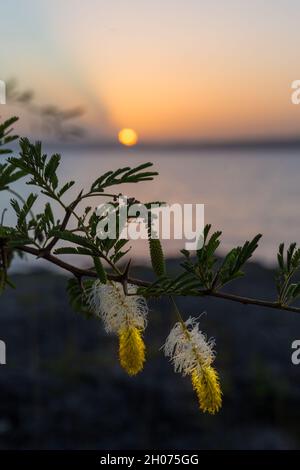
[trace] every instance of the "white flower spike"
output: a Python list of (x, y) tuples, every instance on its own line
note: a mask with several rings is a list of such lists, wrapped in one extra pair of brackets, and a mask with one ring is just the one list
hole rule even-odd
[[(103, 284), (98, 280), (96, 280), (91, 289), (88, 299), (90, 305), (96, 315), (101, 317), (104, 323), (105, 330), (110, 333), (118, 333), (122, 327), (126, 327), (130, 322), (130, 325), (142, 330), (146, 328), (147, 320), (148, 307), (145, 299), (141, 296), (135, 295), (125, 296), (121, 283), (111, 282)], [(137, 288), (133, 284), (128, 284), (128, 294), (136, 294)]]
[[(137, 295), (125, 295), (122, 285), (118, 283), (112, 282), (103, 285), (98, 279), (93, 285), (88, 298), (89, 303), (96, 315), (101, 317), (106, 331), (117, 334), (119, 338), (119, 357), (121, 365), (129, 375), (135, 375), (142, 370), (145, 360), (145, 347), (142, 334), (145, 329), (147, 321), (148, 306), (144, 298)], [(128, 284), (128, 294), (136, 294), (137, 290), (136, 285)]]
[(202, 411), (214, 414), (221, 408), (222, 402), (222, 392), (220, 387), (218, 375), (212, 364), (215, 358), (214, 345), (214, 340), (207, 340), (206, 336), (199, 330), (199, 326), (195, 318), (190, 318), (185, 322), (179, 322), (175, 324), (168, 337), (164, 346), (165, 355), (170, 358), (174, 366), (175, 372), (179, 372), (183, 375), (190, 375), (193, 388), (197, 395), (199, 402), (199, 406)]
[(178, 372), (185, 376), (193, 371), (199, 366), (207, 366), (211, 365), (215, 357), (215, 353), (213, 348), (215, 343), (214, 340), (207, 340), (206, 336), (199, 330), (199, 325), (195, 318), (190, 318), (182, 324), (181, 322), (176, 323), (172, 329), (168, 337), (164, 346), (164, 352), (166, 356), (170, 358), (174, 366), (175, 372)]

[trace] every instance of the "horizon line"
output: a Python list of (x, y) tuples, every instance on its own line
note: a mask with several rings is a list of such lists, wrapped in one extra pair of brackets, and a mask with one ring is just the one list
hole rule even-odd
[(64, 148), (86, 148), (91, 150), (104, 149), (123, 149), (129, 151), (146, 151), (150, 150), (171, 151), (193, 151), (197, 150), (201, 151), (218, 150), (253, 150), (264, 149), (269, 150), (296, 149), (300, 148), (300, 137), (284, 137), (278, 138), (266, 137), (268, 138), (250, 139), (252, 138), (238, 139), (218, 139), (214, 140), (210, 139), (185, 141), (181, 140), (159, 141), (149, 141), (139, 142), (133, 146), (127, 147), (119, 142), (110, 140), (96, 141), (68, 141), (63, 142), (59, 141), (45, 142), (47, 148), (60, 145)]

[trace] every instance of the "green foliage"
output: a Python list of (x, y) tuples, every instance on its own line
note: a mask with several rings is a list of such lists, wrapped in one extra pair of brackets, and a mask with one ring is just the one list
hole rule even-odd
[(69, 299), (70, 304), (75, 312), (81, 313), (87, 316), (87, 317), (91, 317), (93, 314), (90, 309), (89, 305), (87, 301), (87, 294), (92, 285), (94, 281), (90, 279), (85, 280), (80, 282), (77, 278), (72, 278), (68, 280), (67, 287), (67, 291)]
[(276, 284), (278, 295), (278, 300), (280, 304), (287, 305), (295, 301), (300, 295), (300, 282), (292, 282), (294, 277), (300, 268), (300, 248), (297, 248), (296, 243), (292, 243), (287, 250), (285, 255), (284, 244), (280, 244), (277, 256), (278, 266), (278, 271), (276, 280)]
[(2, 154), (7, 154), (12, 152), (12, 150), (4, 147), (9, 144), (18, 138), (18, 136), (16, 135), (11, 135), (12, 130), (11, 126), (17, 122), (18, 121), (18, 117), (13, 117), (0, 124), (0, 156)]
[(224, 260), (219, 270), (215, 279), (215, 285), (222, 286), (227, 283), (232, 281), (237, 278), (243, 276), (244, 274), (241, 270), (245, 264), (252, 256), (254, 252), (258, 246), (258, 243), (262, 235), (258, 234), (250, 241), (246, 241), (243, 246), (232, 249), (227, 255)]
[(196, 259), (192, 258), (189, 252), (186, 249), (181, 251), (185, 259), (181, 265), (185, 271), (174, 279), (164, 276), (156, 281), (150, 286), (146, 288), (140, 288), (139, 292), (146, 296), (159, 296), (164, 294), (200, 296), (210, 291), (214, 291), (221, 287), (225, 284), (234, 280), (244, 274), (241, 270), (245, 263), (250, 258), (257, 247), (261, 234), (257, 235), (251, 242), (247, 241), (242, 247), (237, 247), (231, 250), (224, 259), (220, 266), (216, 267), (218, 260), (216, 255), (216, 251), (220, 244), (221, 231), (218, 231), (209, 236), (211, 226), (206, 224), (203, 234), (203, 245), (196, 253)]
[(246, 241), (243, 246), (239, 246), (231, 250), (225, 257), (221, 265), (216, 267), (218, 260), (216, 255), (216, 251), (220, 244), (220, 239), (222, 232), (218, 231), (209, 236), (211, 225), (206, 225), (204, 229), (203, 240), (203, 245), (196, 253), (196, 263), (191, 260), (189, 252), (181, 250), (186, 259), (182, 265), (186, 271), (194, 274), (195, 278), (199, 279), (201, 287), (209, 290), (219, 288), (228, 283), (244, 275), (242, 269), (245, 264), (251, 257), (258, 245), (258, 241), (261, 239), (261, 234), (256, 235), (252, 241)]
[(26, 172), (16, 170), (13, 166), (6, 164), (0, 164), (0, 191), (8, 190), (11, 184), (15, 182), (26, 175)]
[(8, 276), (8, 270), (10, 266), (13, 256), (13, 252), (9, 244), (10, 239), (13, 233), (13, 232), (9, 227), (5, 227), (2, 225), (0, 225), (0, 294), (3, 292), (6, 286), (14, 287), (12, 282)]
[[(121, 238), (123, 228), (120, 224), (120, 203), (117, 194), (105, 192), (110, 188), (121, 185), (151, 181), (158, 173), (152, 170), (152, 163), (147, 162), (132, 168), (126, 167), (109, 171), (97, 177), (87, 192), (77, 188), (76, 197), (71, 201), (65, 202), (66, 192), (70, 200), (70, 189), (76, 185), (74, 181), (60, 182), (58, 172), (61, 159), (59, 154), (48, 155), (44, 153), (40, 142), (32, 143), (26, 137), (19, 141), (20, 151), (18, 156), (12, 156), (0, 164), (0, 191), (9, 191), (15, 196), (10, 200), (17, 219), (13, 227), (4, 226), (5, 207), (0, 220), (0, 290), (12, 284), (8, 277), (8, 272), (14, 253), (30, 253), (38, 258), (42, 257), (74, 274), (75, 278), (69, 281), (68, 288), (71, 303), (75, 309), (89, 313), (86, 301), (86, 292), (94, 281), (88, 278), (100, 279), (103, 284), (109, 279), (119, 280), (126, 287), (126, 281), (130, 281), (129, 262), (124, 275), (118, 266), (130, 249), (127, 239)], [(203, 234), (198, 234), (202, 239), (203, 243), (194, 256), (186, 250), (182, 250), (183, 260), (181, 264), (182, 271), (173, 278), (166, 273), (164, 256), (160, 241), (156, 236), (150, 233), (151, 223), (148, 212), (148, 224), (150, 255), (153, 270), (158, 278), (153, 284), (138, 282), (147, 286), (139, 288), (139, 292), (148, 297), (166, 295), (199, 296), (220, 294), (220, 288), (244, 275), (244, 265), (251, 257), (257, 248), (261, 235), (256, 235), (252, 240), (234, 248), (221, 260), (216, 253), (220, 246), (222, 233), (218, 231), (211, 233), (211, 225), (206, 225)], [(284, 307), (295, 301), (300, 295), (300, 283), (294, 280), (300, 266), (300, 250), (293, 242), (285, 253), (283, 244), (279, 246), (277, 286), (278, 299), (270, 305), (274, 308)], [(114, 238), (101, 239), (98, 235), (99, 221), (104, 231), (108, 223), (108, 213), (100, 215), (89, 205), (81, 208), (86, 199), (107, 197), (116, 216), (116, 234)], [(17, 137), (11, 133), (11, 128), (18, 118), (12, 118), (0, 125), (0, 154), (9, 153), (8, 145)], [(24, 179), (27, 184), (35, 186), (37, 193), (31, 193), (25, 198), (13, 190), (11, 186), (20, 179)], [(64, 261), (62, 255), (85, 256), (89, 261), (89, 269), (83, 270)], [(43, 195), (49, 199), (43, 202), (42, 212), (36, 213), (36, 202)], [(62, 220), (55, 220), (54, 205), (58, 205), (63, 212)], [(139, 203), (134, 197), (127, 199), (129, 206)], [(151, 204), (164, 205), (160, 202), (156, 203), (146, 202), (145, 205), (149, 212)], [(121, 223), (125, 224), (133, 218), (129, 217)]]
[[(11, 153), (13, 150), (4, 147), (16, 140), (19, 137), (16, 135), (11, 135), (12, 130), (11, 126), (18, 121), (18, 117), (13, 117), (0, 124), (0, 156), (2, 155)], [(0, 191), (8, 190), (10, 185), (19, 179), (25, 176), (25, 172), (21, 170), (17, 170), (6, 162), (4, 164), (0, 163)]]
[(24, 172), (31, 177), (27, 184), (33, 185), (39, 187), (42, 193), (50, 198), (58, 200), (64, 193), (74, 185), (73, 181), (66, 183), (59, 189), (58, 186), (59, 185), (57, 173), (61, 158), (60, 154), (55, 154), (50, 157), (43, 153), (41, 141), (33, 144), (26, 138), (22, 138), (20, 141), (20, 157), (12, 157), (7, 161), (14, 167)]
[(97, 254), (97, 249), (96, 242), (94, 242), (86, 237), (73, 233), (70, 231), (64, 230), (66, 231), (60, 231), (58, 230), (53, 232), (53, 235), (57, 237), (62, 240), (68, 241), (75, 244), (85, 248), (88, 249), (89, 253), (93, 256)]
[(90, 193), (102, 192), (107, 188), (116, 185), (124, 184), (129, 183), (136, 183), (146, 181), (150, 181), (159, 173), (151, 171), (145, 172), (142, 171), (153, 166), (153, 163), (148, 162), (134, 168), (126, 167), (119, 169), (115, 171), (109, 171), (95, 180), (90, 189)]
[(212, 225), (206, 225), (204, 229), (203, 236), (203, 243), (202, 248), (196, 251), (196, 262), (193, 262), (190, 257), (190, 253), (186, 250), (183, 250), (182, 253), (186, 259), (182, 265), (185, 270), (193, 274), (195, 278), (199, 279), (199, 285), (207, 289), (211, 288), (215, 276), (213, 268), (217, 260), (215, 253), (220, 244), (220, 237), (222, 232), (219, 231), (215, 232), (209, 238), (209, 233)]
[(94, 257), (94, 263), (96, 272), (98, 276), (98, 277), (102, 284), (106, 284), (107, 280), (107, 276), (102, 264), (101, 259), (98, 257)]
[(23, 207), (21, 207), (16, 199), (11, 199), (11, 204), (16, 213), (17, 217), (17, 223), (16, 227), (20, 233), (28, 235), (28, 225), (26, 221), (26, 218), (30, 211), (38, 196), (35, 194), (31, 193), (23, 205)]
[(138, 289), (138, 293), (148, 298), (151, 297), (159, 297), (163, 295), (196, 296), (201, 295), (199, 280), (195, 278), (192, 274), (187, 272), (184, 272), (173, 279), (166, 275), (159, 277), (157, 280), (147, 287), (141, 287)]

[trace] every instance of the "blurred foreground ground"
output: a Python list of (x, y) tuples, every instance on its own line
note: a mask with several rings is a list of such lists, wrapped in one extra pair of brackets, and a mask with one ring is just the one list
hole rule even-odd
[[(66, 278), (48, 273), (41, 272), (24, 275), (15, 275), (16, 290), (7, 290), (0, 300), (0, 338), (7, 344), (7, 365), (0, 367), (0, 449), (257, 449), (300, 449), (300, 368), (291, 364), (291, 344), (294, 339), (300, 339), (300, 315), (235, 304), (215, 299), (180, 299), (179, 304), (185, 317), (207, 311), (200, 319), (203, 331), (216, 338), (217, 346), (216, 366), (220, 372), (224, 396), (224, 406), (217, 416), (207, 416), (200, 413), (189, 380), (175, 374), (160, 349), (175, 319), (170, 304), (165, 300), (152, 302), (146, 338), (148, 359), (143, 373), (135, 378), (128, 378), (118, 365), (116, 338), (106, 335), (99, 320), (87, 319), (72, 311), (65, 292)], [(247, 280), (237, 281), (234, 287), (236, 293), (264, 298), (273, 298), (273, 273), (255, 264), (249, 264)], [(147, 270), (141, 268), (134, 274), (148, 277)], [(175, 260), (169, 263), (172, 270), (176, 264)]]

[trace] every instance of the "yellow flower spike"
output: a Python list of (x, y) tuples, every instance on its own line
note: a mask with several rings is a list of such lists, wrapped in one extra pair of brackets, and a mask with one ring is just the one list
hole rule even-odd
[(191, 376), (192, 382), (193, 387), (197, 395), (199, 402), (200, 409), (204, 412), (207, 412), (211, 414), (218, 412), (222, 405), (222, 394), (220, 386), (218, 374), (214, 368), (210, 366), (206, 366), (202, 368), (200, 373), (196, 370), (193, 371)]
[(137, 328), (132, 326), (128, 326), (121, 329), (119, 333), (119, 355), (120, 363), (124, 370), (131, 376), (138, 374), (143, 368), (145, 360), (145, 345), (142, 336), (141, 330)]
[(184, 322), (175, 304), (174, 304), (178, 314), (179, 320), (174, 326), (166, 340), (164, 347), (165, 355), (170, 358), (174, 366), (175, 372), (180, 372), (183, 376), (190, 375), (193, 387), (198, 397), (200, 409), (204, 412), (208, 412), (211, 414), (218, 412), (222, 404), (222, 395), (218, 375), (212, 364), (215, 358), (214, 343), (213, 339), (207, 340), (206, 336), (200, 331), (199, 326), (195, 318), (190, 318)]

